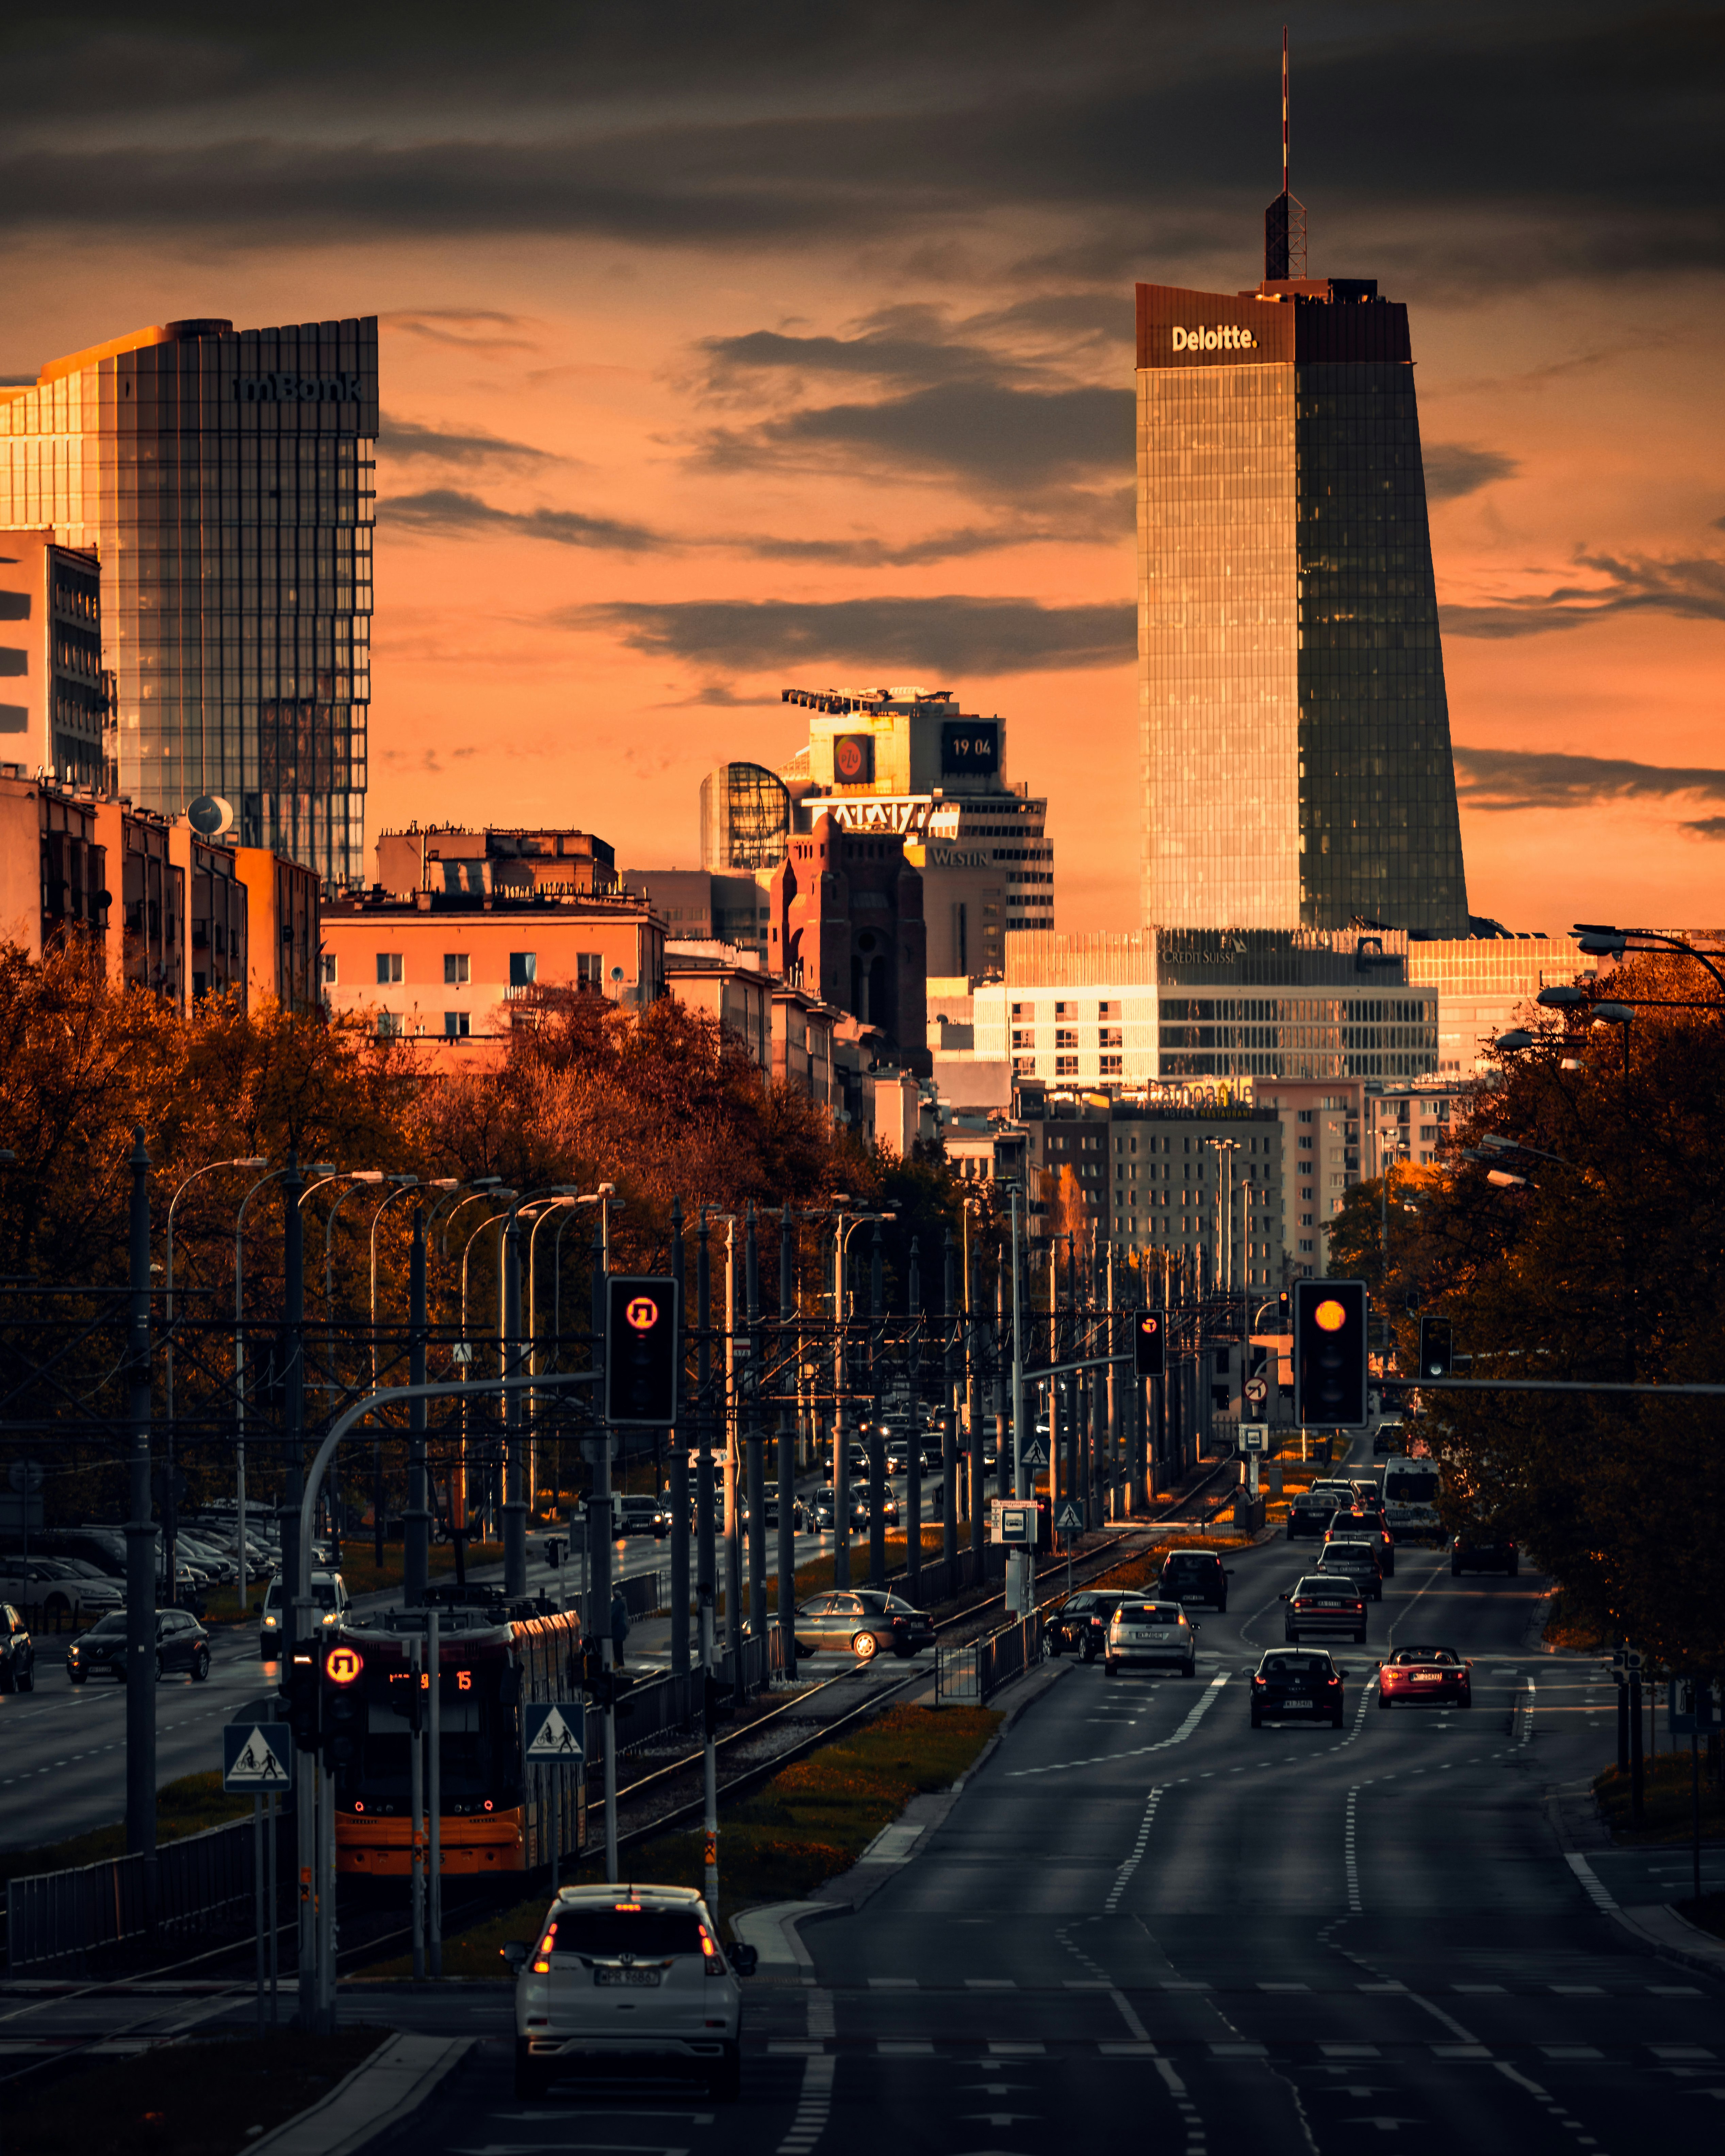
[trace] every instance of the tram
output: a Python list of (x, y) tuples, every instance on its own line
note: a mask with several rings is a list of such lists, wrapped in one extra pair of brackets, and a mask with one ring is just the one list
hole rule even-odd
[[(439, 1609), (438, 1683), (441, 1871), (445, 1876), (521, 1875), (580, 1851), (586, 1835), (585, 1782), (582, 1771), (529, 1766), (524, 1761), (521, 1708), (525, 1703), (573, 1697), (579, 1691), (581, 1627), (573, 1612), (511, 1618), (491, 1608)], [(323, 1645), (351, 1648), (362, 1665), (357, 1682), (366, 1707), (357, 1762), (335, 1768), (334, 1788), (337, 1871), (357, 1878), (406, 1878), (412, 1865), (411, 1746), (420, 1740), (412, 1733), (412, 1645), (428, 1635), (427, 1612), (416, 1609), (350, 1615)], [(428, 1758), (421, 1788), (428, 1804), (432, 1793)], [(431, 1672), (421, 1669), (422, 1694), (430, 1687)]]

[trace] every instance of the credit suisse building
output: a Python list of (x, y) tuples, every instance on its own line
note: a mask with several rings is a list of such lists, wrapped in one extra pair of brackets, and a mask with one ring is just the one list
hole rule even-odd
[(1466, 902), (1406, 307), (1379, 298), (1370, 280), (1281, 277), (1235, 295), (1147, 285), (1137, 287), (1140, 680), (1143, 788), (1143, 920), (1161, 928), (1343, 928), (1358, 918), (1430, 936), (1466, 936)]
[(239, 843), (287, 854), (336, 885), (362, 880), (377, 404), (377, 321), (371, 316), (238, 331), (226, 320), (188, 320), (142, 330), (49, 363), (33, 386), (0, 389), (0, 529), (49, 529), (59, 545), (95, 548), (100, 562), (104, 664), (116, 676), (120, 788), (140, 807), (177, 815), (205, 793), (228, 802)]

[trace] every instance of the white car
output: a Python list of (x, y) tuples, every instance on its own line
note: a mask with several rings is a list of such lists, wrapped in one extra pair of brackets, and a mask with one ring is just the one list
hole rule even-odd
[(68, 1623), (74, 1628), (125, 1606), (124, 1584), (99, 1574), (94, 1566), (85, 1568), (74, 1560), (49, 1557), (18, 1558), (0, 1558), (0, 1600), (13, 1604), (21, 1609), (39, 1609), (41, 1627), (59, 1632)]
[[(351, 1604), (341, 1574), (314, 1570), (311, 1582), (311, 1595), (318, 1613), (318, 1625), (326, 1628), (341, 1625)], [(284, 1616), (284, 1589), (280, 1573), (270, 1582), (261, 1603), (259, 1653), (264, 1661), (278, 1661)], [(290, 1603), (293, 1597), (290, 1592), (285, 1599)]]
[(506, 1944), (502, 1955), (516, 1971), (516, 2094), (518, 2100), (538, 2100), (559, 2076), (665, 2074), (704, 2080), (716, 2098), (735, 2098), (740, 2086), (741, 1978), (755, 1971), (755, 1948), (722, 1946), (702, 1898), (693, 1888), (632, 1885), (567, 1887), (551, 1904), (536, 1940)]
[(1122, 1602), (1110, 1622), (1104, 1655), (1105, 1674), (1113, 1676), (1124, 1663), (1175, 1668), (1182, 1676), (1190, 1679), (1195, 1676), (1196, 1636), (1199, 1628), (1190, 1621), (1180, 1603), (1128, 1597)]

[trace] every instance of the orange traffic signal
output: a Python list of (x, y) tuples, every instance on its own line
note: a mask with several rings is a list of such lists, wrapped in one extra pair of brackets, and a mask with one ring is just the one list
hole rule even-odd
[(1368, 1420), (1368, 1298), (1366, 1283), (1358, 1281), (1300, 1280), (1293, 1285), (1295, 1413), (1301, 1424), (1337, 1428), (1364, 1426)]

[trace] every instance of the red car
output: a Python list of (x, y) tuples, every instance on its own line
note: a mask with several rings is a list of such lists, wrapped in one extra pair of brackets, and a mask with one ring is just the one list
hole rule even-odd
[(1424, 1643), (1397, 1650), (1378, 1666), (1378, 1708), (1387, 1712), (1393, 1705), (1432, 1702), (1465, 1707), (1471, 1707), (1471, 1674), (1473, 1662), (1450, 1648)]

